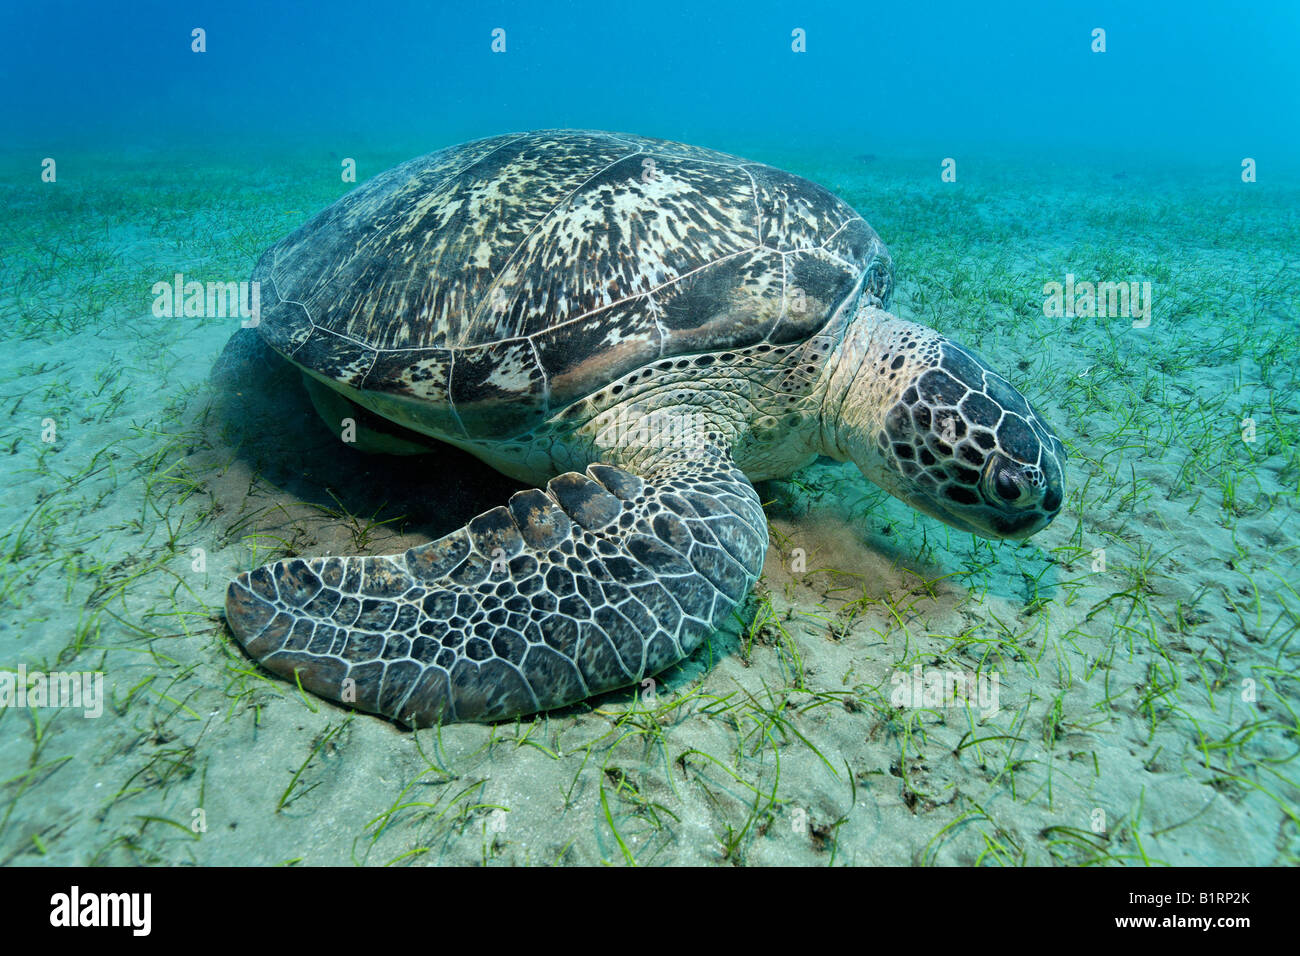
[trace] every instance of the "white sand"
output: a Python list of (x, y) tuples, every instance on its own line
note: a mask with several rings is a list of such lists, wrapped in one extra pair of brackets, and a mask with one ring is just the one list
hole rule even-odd
[[(429, 863), (886, 864), (1061, 863), (1278, 864), (1297, 860), (1297, 485), (1297, 192), (1205, 173), (987, 164), (945, 187), (927, 162), (883, 155), (873, 163), (793, 154), (757, 156), (823, 181), (860, 207), (896, 255), (898, 312), (952, 332), (1018, 383), (1070, 447), (1067, 505), (1053, 526), (1024, 545), (978, 543), (880, 494), (849, 467), (820, 463), (792, 481), (761, 485), (774, 535), (762, 584), (731, 629), (660, 680), (654, 705), (623, 692), (532, 721), (411, 733), (373, 716), (349, 714), (261, 671), (230, 641), (219, 612), (232, 573), (287, 553), (390, 553), (450, 530), (515, 487), (460, 454), (370, 461), (332, 441), (290, 381), (263, 380), (231, 430), (205, 381), (234, 324), (230, 319), (153, 319), (147, 287), (179, 271), (203, 280), (246, 279), (257, 251), (340, 193), (301, 156), (268, 171), (212, 167), (199, 187), (193, 169), (160, 159), (144, 184), (128, 166), (7, 197), (27, 222), (26, 261), (7, 261), (0, 312), (16, 344), (1, 357), (0, 669), (102, 671), (108, 702), (99, 718), (48, 708), (0, 708), (0, 863)], [(1146, 330), (1121, 318), (1049, 319), (1041, 315), (1042, 285), (1071, 273), (1085, 279), (1153, 280), (1156, 314)], [(914, 668), (998, 678), (998, 708), (892, 705), (891, 678)], [(1258, 423), (1253, 445), (1239, 437), (1244, 416)], [(58, 440), (40, 441), (48, 417)]]

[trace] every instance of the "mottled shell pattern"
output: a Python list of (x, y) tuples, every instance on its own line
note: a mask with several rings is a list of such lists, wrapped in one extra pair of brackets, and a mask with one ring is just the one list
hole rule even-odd
[(805, 341), (821, 329), (846, 301), (861, 294), (887, 307), (892, 283), (889, 256), (875, 232), (853, 209), (824, 188), (780, 170), (709, 150), (639, 136), (589, 131), (537, 131), (478, 140), (411, 160), (363, 184), (266, 252), (252, 276), (261, 283), (261, 332), (271, 346), (319, 379), (351, 396), (381, 396), (387, 407), (418, 407), (421, 424), (454, 437), (488, 441), (512, 438), (631, 371), (664, 358)]

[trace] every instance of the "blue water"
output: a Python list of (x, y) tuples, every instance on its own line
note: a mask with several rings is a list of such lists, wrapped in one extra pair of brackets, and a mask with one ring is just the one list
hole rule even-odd
[[(961, 144), (1048, 150), (1060, 156), (1118, 152), (1232, 161), (1251, 155), (1264, 167), (1290, 160), (1300, 142), (1300, 72), (1293, 66), (1300, 41), (1300, 5), (1286, 0), (1245, 4), (1096, 2), (1090, 3), (668, 3), (356, 3), (166, 2), (17, 4), (0, 4), (0, 127), (5, 145), (211, 142), (217, 150), (237, 152), (270, 138), (418, 137), (424, 131), (432, 143), (542, 127), (596, 127), (706, 143), (743, 140), (863, 145), (864, 149)], [(191, 53), (191, 29), (206, 29), (207, 53)], [(1106, 29), (1106, 52), (1091, 52), (1093, 29)], [(505, 29), (505, 53), (490, 51), (495, 28)], [(792, 52), (794, 29), (805, 30), (806, 53)]]

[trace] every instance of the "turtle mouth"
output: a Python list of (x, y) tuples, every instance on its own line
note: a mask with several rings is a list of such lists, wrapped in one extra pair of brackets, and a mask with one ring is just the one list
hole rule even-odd
[(982, 537), (1002, 537), (1000, 533), (978, 525), (952, 509), (950, 505), (927, 493), (919, 495), (912, 493), (896, 495), (916, 509), (958, 531), (967, 532)]
[(1018, 540), (1028, 538), (1050, 523), (1053, 516), (1035, 509), (1019, 514), (1010, 514), (994, 511), (986, 507), (980, 510), (979, 515), (983, 520), (976, 522), (930, 500), (918, 503), (914, 498), (911, 503), (920, 510), (939, 520), (958, 531), (967, 532), (979, 537), (994, 540)]
[(994, 519), (995, 534), (985, 534), (990, 537), (995, 536), (1003, 539), (1018, 540), (1027, 538), (1041, 530), (1050, 522), (1053, 516), (1039, 511), (1035, 510), (1024, 514), (1010, 517), (1000, 515)]

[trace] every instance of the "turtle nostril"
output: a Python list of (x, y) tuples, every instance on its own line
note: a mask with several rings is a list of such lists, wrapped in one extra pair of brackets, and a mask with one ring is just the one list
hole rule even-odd
[(1043, 507), (1049, 512), (1056, 512), (1059, 508), (1062, 502), (1062, 495), (1059, 489), (1051, 487), (1043, 498)]

